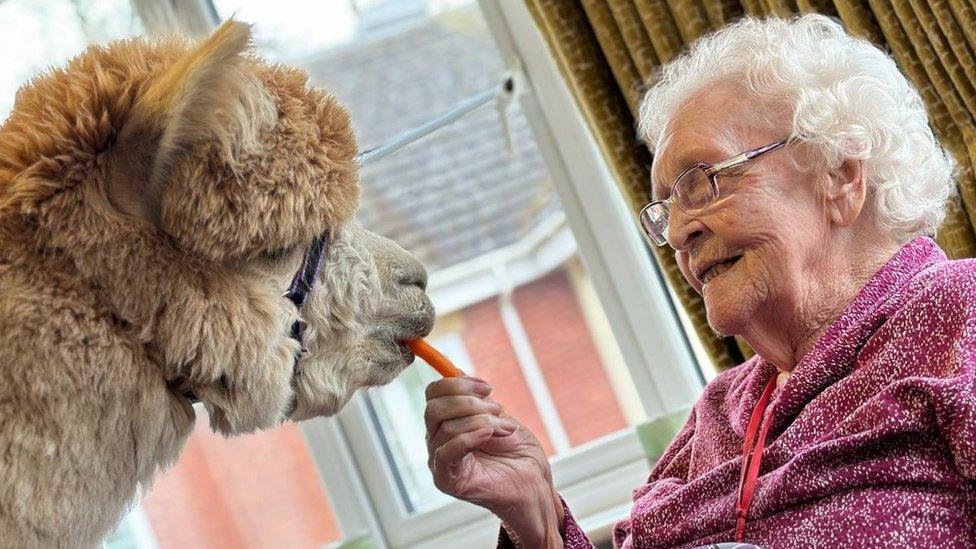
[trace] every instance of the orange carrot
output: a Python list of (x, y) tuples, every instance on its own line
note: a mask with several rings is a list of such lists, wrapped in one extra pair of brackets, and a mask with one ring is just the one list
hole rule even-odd
[(418, 339), (405, 342), (415, 354), (421, 358), (431, 366), (444, 377), (460, 377), (465, 374), (453, 365), (450, 360), (422, 339)]

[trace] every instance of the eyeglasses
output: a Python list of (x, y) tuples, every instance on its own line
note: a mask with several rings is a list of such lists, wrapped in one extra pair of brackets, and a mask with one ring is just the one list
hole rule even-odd
[(639, 214), (640, 224), (650, 240), (659, 247), (668, 244), (667, 235), (671, 205), (676, 205), (686, 212), (696, 212), (702, 210), (720, 196), (720, 192), (717, 177), (722, 172), (742, 165), (766, 153), (782, 147), (788, 143), (791, 139), (784, 139), (779, 141), (743, 152), (731, 158), (715, 164), (699, 163), (687, 169), (678, 176), (671, 188), (670, 195), (664, 200), (651, 202), (644, 207)]

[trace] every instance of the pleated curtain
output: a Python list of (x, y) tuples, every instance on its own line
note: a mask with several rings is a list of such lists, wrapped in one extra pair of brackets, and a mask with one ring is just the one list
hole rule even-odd
[[(920, 92), (928, 109), (935, 133), (960, 164), (959, 195), (936, 239), (952, 258), (976, 256), (976, 188), (972, 171), (976, 163), (976, 7), (972, 1), (872, 0), (714, 0), (525, 0), (605, 157), (623, 196), (635, 215), (649, 199), (651, 155), (635, 133), (638, 104), (657, 67), (671, 60), (695, 39), (744, 15), (785, 17), (814, 11), (838, 19), (850, 33), (864, 38), (888, 51)], [(714, 336), (707, 324), (703, 302), (681, 276), (670, 247), (654, 249), (657, 260), (693, 325), (697, 336), (719, 369), (729, 368), (752, 354), (742, 340)]]

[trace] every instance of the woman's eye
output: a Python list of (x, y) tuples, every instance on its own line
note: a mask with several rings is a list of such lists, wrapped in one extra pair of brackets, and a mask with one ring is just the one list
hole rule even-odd
[(720, 184), (724, 182), (727, 183), (734, 183), (738, 180), (745, 175), (747, 170), (741, 169), (735, 169), (721, 172), (716, 175), (716, 179)]
[(718, 173), (718, 177), (735, 178), (740, 177), (746, 173), (746, 169), (733, 169)]

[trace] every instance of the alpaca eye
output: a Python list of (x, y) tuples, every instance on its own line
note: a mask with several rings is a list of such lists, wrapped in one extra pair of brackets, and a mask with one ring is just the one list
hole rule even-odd
[(295, 246), (291, 246), (289, 247), (280, 248), (267, 251), (262, 254), (265, 258), (272, 261), (276, 261), (281, 259), (291, 254), (295, 250)]

